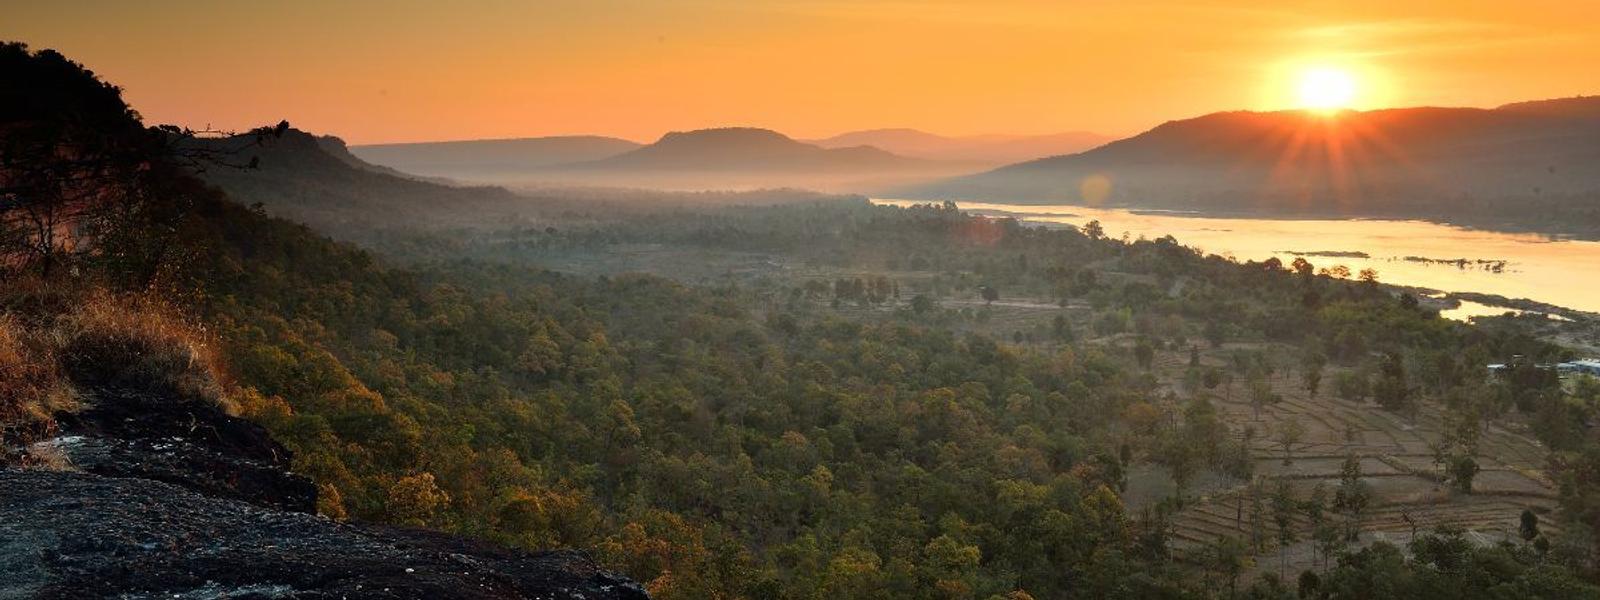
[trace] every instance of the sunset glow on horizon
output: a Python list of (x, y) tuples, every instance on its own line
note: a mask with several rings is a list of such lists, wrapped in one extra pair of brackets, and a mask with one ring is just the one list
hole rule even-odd
[(1445, 3), (1365, 0), (1290, 2), (1254, 0), (1220, 6), (1177, 0), (1126, 2), (930, 2), (799, 0), (656, 2), (590, 1), (424, 3), (361, 1), (331, 5), (308, 2), (238, 4), (179, 1), (50, 3), (22, 0), (0, 10), (0, 38), (61, 50), (124, 87), (129, 102), (151, 121), (239, 129), (286, 119), (297, 126), (360, 143), (587, 134), (651, 141), (667, 131), (738, 125), (768, 127), (802, 139), (861, 129), (909, 127), (945, 134), (1095, 132), (1125, 136), (1168, 120), (1225, 110), (1356, 109), (1422, 105), (1487, 107), (1513, 101), (1600, 93), (1600, 70), (1577, 67), (1600, 62), (1600, 3), (1533, 0), (1512, 5), (1484, 0)]

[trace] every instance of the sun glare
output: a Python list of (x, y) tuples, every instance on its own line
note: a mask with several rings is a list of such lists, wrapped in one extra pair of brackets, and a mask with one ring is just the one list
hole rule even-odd
[(1305, 109), (1326, 112), (1330, 112), (1349, 107), (1355, 98), (1357, 90), (1356, 82), (1349, 72), (1335, 68), (1319, 67), (1306, 70), (1300, 74), (1297, 91), (1299, 105)]

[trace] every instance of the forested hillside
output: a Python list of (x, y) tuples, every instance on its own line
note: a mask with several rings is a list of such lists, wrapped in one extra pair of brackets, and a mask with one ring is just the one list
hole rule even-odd
[[(44, 86), (5, 87), (3, 106), (106, 116), (106, 139), (142, 141), (116, 150), (90, 194), (59, 201), (77, 186), (12, 187), (33, 171), (6, 165), (6, 319), (88, 294), (166, 302), (203, 328), (217, 352), (227, 402), (281, 439), (319, 488), (318, 512), (334, 519), (429, 527), (530, 548), (579, 548), (644, 584), (655, 598), (981, 598), (1334, 597), (1339, 598), (1596, 597), (1593, 532), (1600, 523), (1600, 453), (1584, 425), (1596, 409), (1593, 388), (1568, 393), (1532, 365), (1569, 355), (1510, 324), (1488, 329), (1447, 321), (1370, 275), (1203, 255), (1170, 239), (1115, 240), (1096, 227), (1049, 229), (969, 215), (948, 204), (893, 209), (850, 198), (760, 207), (687, 207), (606, 215), (576, 210), (507, 228), (436, 229), (368, 252), (233, 200), (301, 202), (352, 232), (368, 212), (423, 210), (427, 201), (385, 186), (349, 205), (325, 206), (327, 188), (278, 185), (270, 157), (211, 188), (184, 170), (190, 161), (228, 170), (215, 156), (186, 154), (182, 131), (143, 129), (112, 88), (74, 70), (60, 94), (95, 99), (85, 107), (41, 95)], [(1560, 525), (1515, 541), (1480, 543), (1460, 531), (1422, 532), (1401, 545), (1363, 538), (1354, 498), (1373, 498), (1358, 471), (1336, 503), (1283, 493), (1255, 516), (1287, 523), (1304, 513), (1349, 515), (1354, 542), (1305, 575), (1259, 567), (1274, 555), (1230, 537), (1189, 551), (1173, 545), (1171, 516), (1202, 499), (1201, 475), (1240, 485), (1263, 478), (1248, 430), (1223, 417), (1247, 395), (1265, 409), (1291, 372), (1316, 394), (1323, 373), (1364, 410), (1389, 421), (1444, 407), (1471, 416), (1443, 452), (1457, 465), (1481, 455), (1467, 440), (1488, 427), (1516, 427), (1558, 451), (1549, 475), (1561, 482)], [(642, 248), (754, 260), (758, 266), (697, 282), (652, 275), (546, 271), (542, 262)], [(24, 228), (44, 213), (79, 227), (71, 242)], [(1155, 469), (1172, 485), (1133, 503), (1136, 476)], [(324, 166), (337, 192), (377, 180)], [(507, 193), (494, 191), (450, 207), (493, 210)], [(1507, 378), (1489, 378), (1483, 364), (1526, 357)], [(8, 144), (4, 154), (54, 166), (51, 156)], [(295, 134), (282, 127), (253, 132), (263, 145)], [(8, 424), (42, 411), (1, 404)], [(7, 45), (4, 60), (29, 62), (27, 50)], [(1007, 302), (1044, 316), (1013, 319)]]

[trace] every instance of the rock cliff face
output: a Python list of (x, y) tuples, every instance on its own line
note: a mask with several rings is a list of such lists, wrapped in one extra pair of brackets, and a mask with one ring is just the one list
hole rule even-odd
[(565, 551), (534, 553), (506, 549), (434, 532), (332, 521), (313, 514), (317, 490), (310, 481), (287, 470), (290, 454), (259, 427), (199, 402), (166, 402), (134, 393), (110, 391), (98, 393), (87, 411), (57, 416), (62, 436), (32, 446), (32, 453), (70, 462), (70, 470), (0, 468), (0, 598), (297, 598), (646, 599), (638, 584), (605, 572), (580, 553)]

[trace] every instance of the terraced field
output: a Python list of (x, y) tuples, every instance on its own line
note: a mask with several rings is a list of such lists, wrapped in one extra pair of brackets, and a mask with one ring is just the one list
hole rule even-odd
[[(1546, 450), (1527, 435), (1491, 423), (1481, 435), (1478, 461), (1481, 467), (1470, 495), (1453, 490), (1439, 473), (1430, 445), (1444, 428), (1444, 418), (1436, 407), (1425, 402), (1413, 421), (1370, 405), (1341, 400), (1325, 390), (1313, 399), (1301, 386), (1298, 373), (1271, 377), (1270, 384), (1283, 401), (1261, 408), (1258, 420), (1243, 382), (1233, 382), (1231, 391), (1219, 388), (1216, 406), (1236, 436), (1248, 425), (1256, 430), (1252, 443), (1258, 490), (1271, 490), (1286, 480), (1298, 499), (1306, 498), (1320, 482), (1329, 494), (1339, 485), (1340, 469), (1347, 455), (1360, 457), (1362, 477), (1372, 491), (1372, 502), (1360, 521), (1360, 544), (1380, 539), (1405, 542), (1411, 535), (1444, 526), (1467, 530), (1469, 537), (1487, 543), (1516, 538), (1520, 514), (1525, 508), (1543, 514), (1556, 506), (1556, 490), (1542, 472)], [(1240, 481), (1231, 486), (1205, 489), (1173, 517), (1170, 544), (1178, 555), (1202, 553), (1223, 536), (1252, 539), (1250, 484)], [(1281, 550), (1275, 548), (1276, 526), (1266, 515), (1266, 542), (1256, 562), (1260, 570), (1284, 569), (1289, 576), (1314, 564), (1311, 522), (1297, 511), (1292, 521), (1297, 541)], [(1174, 387), (1189, 363), (1186, 353), (1164, 352), (1159, 354), (1155, 370)], [(1300, 442), (1291, 446), (1292, 462), (1284, 464), (1284, 451), (1271, 434), (1292, 420), (1305, 428)], [(1203, 357), (1202, 363), (1219, 367), (1226, 348)], [(1323, 381), (1331, 381), (1336, 369), (1329, 369)]]

